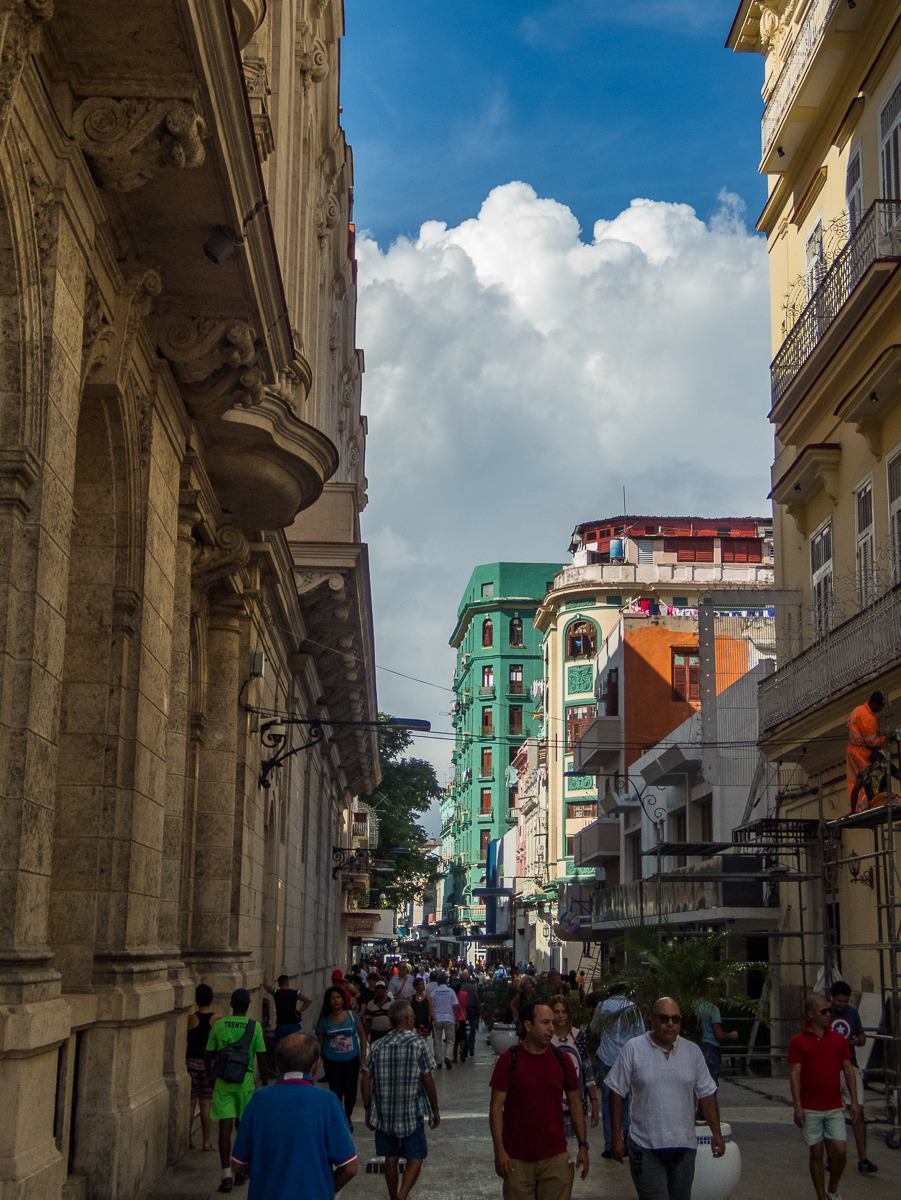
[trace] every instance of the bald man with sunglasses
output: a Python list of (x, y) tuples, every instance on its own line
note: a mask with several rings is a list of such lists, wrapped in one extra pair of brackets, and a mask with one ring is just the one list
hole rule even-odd
[[(696, 1151), (695, 1112), (698, 1101), (711, 1132), (711, 1149), (716, 1159), (725, 1153), (714, 1083), (699, 1047), (681, 1036), (681, 1014), (678, 1004), (669, 997), (661, 997), (652, 1008), (650, 1032), (627, 1042), (604, 1081), (610, 1089), (611, 1149), (613, 1159), (622, 1163), (627, 1149), (632, 1178), (640, 1200), (690, 1200), (694, 1175)], [(623, 1101), (631, 1095), (631, 1126), (626, 1148), (622, 1131)]]

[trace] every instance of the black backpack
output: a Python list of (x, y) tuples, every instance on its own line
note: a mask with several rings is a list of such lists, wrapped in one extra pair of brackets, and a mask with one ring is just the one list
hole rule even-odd
[(212, 1075), (226, 1083), (237, 1084), (243, 1083), (250, 1064), (250, 1048), (257, 1022), (248, 1018), (248, 1023), (240, 1040), (225, 1046), (219, 1051), (213, 1062), (211, 1070)]

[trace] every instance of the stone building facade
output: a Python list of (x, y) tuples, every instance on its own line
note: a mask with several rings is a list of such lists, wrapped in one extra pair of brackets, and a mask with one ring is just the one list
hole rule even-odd
[[(341, 880), (333, 880), (333, 846), (350, 845), (351, 801), (379, 783), (376, 735), (362, 723), (376, 718), (368, 565), (358, 526), (366, 489), (355, 310), (351, 156), (339, 123), (338, 66), (343, 17), (340, 0), (1, 0), (0, 22), (0, 1078), (8, 1115), (0, 1135), (0, 1198), (140, 1197), (187, 1144), (189, 1079), (183, 1066), (187, 1017), (198, 980), (212, 984), (220, 1010), (237, 984), (250, 988), (258, 1017), (261, 975), (286, 972), (308, 993), (318, 992), (343, 951)], [(260, 782), (261, 725), (274, 713), (324, 721), (325, 736)], [(300, 744), (304, 732), (288, 726), (283, 749)]]

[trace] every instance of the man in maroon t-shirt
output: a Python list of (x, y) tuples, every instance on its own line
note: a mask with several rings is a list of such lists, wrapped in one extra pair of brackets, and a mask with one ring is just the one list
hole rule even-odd
[[(829, 997), (813, 993), (806, 1001), (807, 1018), (803, 1031), (792, 1038), (787, 1055), (789, 1065), (795, 1124), (799, 1126), (809, 1150), (809, 1169), (818, 1200), (828, 1200), (835, 1197), (846, 1160), (846, 1135), (840, 1076), (844, 1072), (850, 1095), (852, 1120), (860, 1114), (856, 1088), (856, 1078), (846, 1037), (831, 1028), (832, 1015)], [(830, 1169), (828, 1191), (825, 1186), (824, 1143), (827, 1143)]]
[(588, 1146), (578, 1076), (569, 1056), (554, 1051), (551, 1044), (554, 1033), (553, 1013), (548, 1006), (523, 1004), (519, 1016), (525, 1034), (518, 1045), (499, 1056), (491, 1080), (490, 1126), (495, 1152), (495, 1171), (503, 1180), (503, 1200), (537, 1200), (539, 1189), (542, 1200), (568, 1200), (575, 1172), (569, 1164), (563, 1118), (563, 1092), (567, 1096), (571, 1117), (579, 1143), (576, 1165), (582, 1167), (582, 1179), (588, 1174)]

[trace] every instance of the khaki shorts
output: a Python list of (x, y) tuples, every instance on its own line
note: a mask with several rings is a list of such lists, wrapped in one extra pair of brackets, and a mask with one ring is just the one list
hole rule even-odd
[[(863, 1072), (858, 1066), (854, 1068), (856, 1081), (857, 1095), (857, 1102), (863, 1104), (864, 1095)], [(847, 1107), (851, 1103), (851, 1098), (844, 1069), (841, 1074), (841, 1093), (843, 1101)]]
[(568, 1152), (550, 1158), (533, 1162), (512, 1159), (514, 1171), (503, 1183), (503, 1200), (568, 1200), (572, 1190), (573, 1175)]

